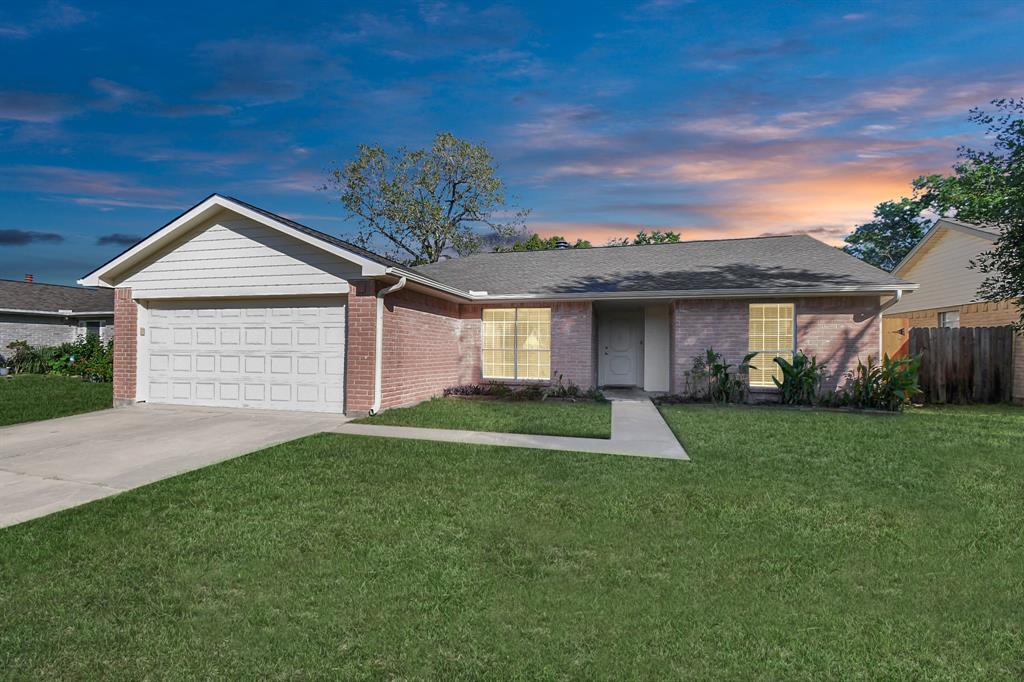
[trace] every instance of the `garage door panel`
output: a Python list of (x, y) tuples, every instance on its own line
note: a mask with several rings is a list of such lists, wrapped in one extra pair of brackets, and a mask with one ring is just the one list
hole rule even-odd
[(343, 408), (345, 319), (344, 298), (273, 301), (163, 302), (149, 308), (148, 380), (150, 402), (341, 412)]

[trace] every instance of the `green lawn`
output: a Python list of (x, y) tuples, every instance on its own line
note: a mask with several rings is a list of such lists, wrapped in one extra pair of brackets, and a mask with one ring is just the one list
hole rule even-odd
[(49, 419), (108, 408), (112, 406), (112, 384), (87, 382), (77, 378), (41, 375), (19, 375), (0, 378), (0, 426)]
[(611, 403), (546, 401), (475, 400), (452, 398), (435, 398), (411, 407), (386, 410), (378, 415), (357, 420), (358, 423), (483, 431), (600, 438), (610, 438), (611, 426)]
[(805, 679), (1019, 679), (1024, 672), (1024, 410), (1005, 408), (927, 410), (900, 417), (685, 406), (664, 409), (694, 460), (687, 462), (326, 435), (299, 440), (0, 532), (0, 671), (7, 678), (316, 678)]

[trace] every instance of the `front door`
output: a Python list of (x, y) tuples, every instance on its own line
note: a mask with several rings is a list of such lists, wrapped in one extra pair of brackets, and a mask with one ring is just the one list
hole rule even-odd
[(638, 386), (641, 378), (643, 319), (641, 311), (609, 311), (600, 313), (598, 330), (599, 356), (599, 384), (607, 386)]

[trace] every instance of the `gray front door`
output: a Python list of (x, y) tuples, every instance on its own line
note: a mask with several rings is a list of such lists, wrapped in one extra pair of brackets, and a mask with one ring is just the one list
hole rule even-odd
[(598, 329), (599, 357), (599, 384), (609, 386), (636, 386), (640, 384), (642, 355), (643, 317), (641, 311), (600, 312)]

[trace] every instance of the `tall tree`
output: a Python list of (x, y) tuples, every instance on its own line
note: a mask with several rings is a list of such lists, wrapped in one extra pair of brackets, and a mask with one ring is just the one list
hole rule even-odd
[(1014, 300), (1020, 311), (1019, 327), (1024, 328), (1024, 99), (999, 99), (991, 101), (994, 112), (972, 109), (969, 120), (984, 127), (990, 146), (984, 149), (961, 147), (951, 175), (934, 175), (920, 177), (913, 183), (922, 201), (937, 213), (966, 221), (992, 225), (1000, 228), (1000, 235), (991, 250), (980, 255), (971, 265), (986, 275), (977, 293), (980, 298), (991, 301)]
[(677, 232), (654, 229), (649, 233), (642, 229), (633, 239), (628, 237), (610, 238), (605, 245), (609, 246), (618, 246), (641, 245), (671, 243), (675, 243), (681, 241), (681, 234)]
[(520, 231), (527, 212), (510, 207), (507, 201), (505, 183), (497, 176), (495, 160), (485, 147), (457, 138), (452, 133), (442, 132), (437, 134), (430, 148), (413, 150), (402, 148), (391, 154), (379, 146), (359, 145), (356, 159), (330, 171), (325, 189), (337, 192), (349, 215), (359, 221), (358, 242), (365, 248), (383, 242), (387, 256), (411, 264), (436, 262), (447, 251), (463, 255), (480, 250), (484, 242), (477, 228), (487, 227), (499, 237), (509, 237)]
[(912, 248), (921, 240), (930, 222), (921, 215), (925, 205), (918, 199), (903, 198), (898, 201), (888, 201), (880, 203), (874, 210), (874, 220), (857, 226), (852, 234), (845, 237), (843, 251), (879, 268), (889, 271), (893, 270)]
[[(495, 246), (493, 250), (496, 252), (510, 252), (531, 251), (548, 250), (558, 248), (559, 243), (566, 240), (561, 236), (554, 236), (546, 238), (540, 237), (537, 233), (533, 233), (527, 238), (518, 240), (510, 244)], [(577, 239), (575, 243), (569, 243), (568, 248), (576, 249), (593, 247), (590, 241), (581, 239)]]

